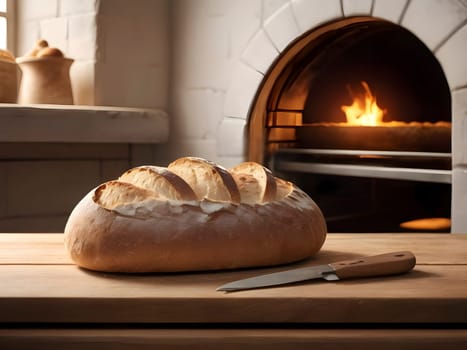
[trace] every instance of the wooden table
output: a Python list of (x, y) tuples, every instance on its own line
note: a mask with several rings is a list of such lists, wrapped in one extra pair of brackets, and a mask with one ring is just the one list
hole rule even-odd
[[(0, 349), (155, 349), (179, 349), (308, 349), (313, 347), (328, 349), (394, 349), (467, 349), (467, 235), (457, 234), (329, 234), (323, 249), (315, 257), (303, 262), (282, 267), (201, 273), (153, 274), (131, 275), (90, 272), (76, 267), (69, 259), (63, 245), (61, 234), (0, 234)], [(410, 250), (417, 256), (417, 265), (411, 273), (397, 276), (332, 282), (317, 281), (275, 288), (229, 293), (215, 292), (216, 287), (230, 281), (280, 270), (399, 250)]]

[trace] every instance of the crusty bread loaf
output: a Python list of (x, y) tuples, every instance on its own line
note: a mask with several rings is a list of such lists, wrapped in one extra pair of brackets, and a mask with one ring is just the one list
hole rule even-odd
[(15, 63), (15, 58), (11, 52), (7, 50), (0, 49), (0, 60), (3, 60), (9, 62)]
[(65, 227), (65, 245), (76, 264), (87, 269), (111, 272), (167, 272), (227, 269), (275, 265), (297, 261), (315, 254), (323, 245), (326, 235), (326, 224), (321, 211), (309, 196), (291, 183), (277, 178), (259, 164), (245, 163), (232, 169), (232, 173), (213, 163), (199, 158), (187, 157), (175, 161), (165, 168), (147, 166), (130, 169), (117, 180), (107, 182), (90, 191), (77, 205), (72, 212)]

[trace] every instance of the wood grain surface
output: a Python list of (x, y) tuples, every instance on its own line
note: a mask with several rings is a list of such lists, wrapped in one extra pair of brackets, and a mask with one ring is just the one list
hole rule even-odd
[[(64, 248), (62, 234), (0, 234), (0, 322), (69, 323), (83, 322), (124, 323), (275, 323), (291, 322), (298, 323), (433, 323), (467, 322), (467, 235), (457, 234), (329, 234), (323, 249), (314, 257), (299, 263), (269, 268), (197, 273), (124, 275), (94, 272), (81, 269), (71, 263)], [(229, 293), (215, 292), (217, 286), (234, 280), (286, 269), (331, 262), (363, 256), (403, 250), (413, 251), (417, 259), (417, 264), (412, 272), (403, 275), (330, 282), (320, 280), (280, 287)]]
[[(343, 234), (333, 233), (328, 235), (325, 244), (319, 253), (310, 260), (318, 263), (323, 262), (327, 263), (359, 256), (374, 254), (381, 254), (393, 251), (410, 250), (417, 256), (417, 264), (430, 264), (434, 265), (447, 264), (467, 264), (467, 234), (420, 234), (406, 233), (384, 234), (380, 233), (376, 234)], [(40, 234), (36, 233), (29, 234), (4, 233), (0, 235), (0, 264), (48, 264), (52, 265), (63, 264), (72, 264), (63, 244), (63, 234), (57, 233)]]
[(91, 349), (105, 350), (114, 349), (122, 350), (149, 349), (174, 349), (209, 350), (219, 349), (228, 350), (243, 350), (258, 349), (267, 350), (284, 349), (289, 350), (330, 349), (360, 350), (364, 349), (397, 350), (464, 349), (467, 342), (467, 330), (433, 330), (413, 329), (409, 330), (393, 329), (244, 329), (46, 329), (34, 330), (16, 329), (0, 330), (0, 346), (2, 350), (13, 349), (58, 350)]

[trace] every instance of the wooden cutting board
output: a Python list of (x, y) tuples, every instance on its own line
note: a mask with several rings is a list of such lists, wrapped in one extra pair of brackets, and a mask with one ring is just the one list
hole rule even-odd
[[(438, 323), (467, 322), (467, 235), (457, 234), (329, 234), (325, 245), (316, 256), (300, 263), (270, 268), (198, 273), (154, 274), (129, 275), (93, 272), (81, 269), (72, 264), (63, 248), (63, 234), (0, 234), (0, 322), (133, 323), (290, 323)], [(229, 293), (215, 292), (217, 287), (230, 281), (281, 270), (400, 250), (410, 250), (417, 256), (417, 265), (411, 273), (399, 276), (330, 282), (318, 280), (284, 287)]]

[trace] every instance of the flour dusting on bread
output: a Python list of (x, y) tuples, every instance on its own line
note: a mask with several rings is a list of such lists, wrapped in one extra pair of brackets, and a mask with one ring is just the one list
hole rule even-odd
[(75, 207), (69, 217), (65, 229), (65, 244), (74, 262), (81, 267), (93, 270), (111, 272), (163, 272), (196, 271), (268, 266), (293, 262), (310, 257), (321, 249), (327, 234), (325, 219), (320, 209), (308, 195), (292, 183), (273, 176), (270, 170), (257, 163), (245, 162), (229, 170), (202, 158), (185, 157), (172, 162), (168, 167), (142, 166), (128, 170), (117, 179), (102, 184), (88, 193)]

